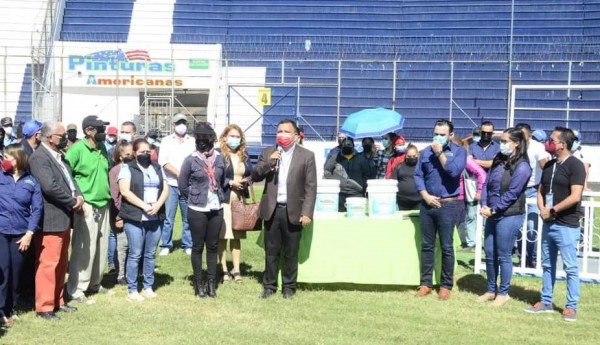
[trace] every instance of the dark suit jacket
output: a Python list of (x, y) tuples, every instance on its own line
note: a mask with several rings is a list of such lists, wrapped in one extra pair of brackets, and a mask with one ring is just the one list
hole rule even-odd
[[(44, 213), (42, 223), (42, 231), (47, 232), (62, 232), (71, 227), (71, 221), (73, 213), (72, 209), (75, 204), (68, 181), (64, 175), (60, 166), (50, 152), (44, 145), (40, 145), (29, 157), (29, 163), (31, 172), (39, 182), (41, 186), (44, 202)], [(81, 196), (81, 192), (71, 174), (71, 176), (76, 188), (75, 196)], [(68, 165), (65, 161), (65, 165), (69, 171), (71, 173)]]
[[(292, 158), (287, 178), (287, 206), (288, 218), (290, 222), (295, 225), (300, 225), (299, 221), (301, 216), (306, 216), (312, 219), (315, 205), (317, 189), (317, 177), (314, 153), (296, 144)], [(275, 151), (276, 147), (272, 146), (264, 149), (252, 173), (252, 180), (257, 182), (265, 179), (265, 187), (262, 198), (260, 203), (259, 214), (262, 219), (267, 220), (271, 219), (275, 210), (277, 203), (277, 192), (279, 180), (276, 176), (275, 172), (271, 168), (269, 156)]]

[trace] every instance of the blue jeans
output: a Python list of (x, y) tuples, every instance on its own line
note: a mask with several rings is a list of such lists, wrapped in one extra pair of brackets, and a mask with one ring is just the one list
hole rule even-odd
[(117, 244), (117, 241), (116, 234), (113, 228), (111, 228), (111, 230), (109, 234), (108, 243), (108, 250), (107, 259), (109, 267), (114, 267), (115, 265), (115, 256)]
[[(508, 295), (513, 268), (512, 261), (512, 251), (515, 241), (523, 223), (525, 214), (495, 218), (488, 218), (485, 227), (485, 246), (487, 283), (488, 283), (487, 291), (491, 293), (496, 293), (499, 295)], [(499, 288), (496, 284), (498, 276), (500, 274), (500, 283)]]
[(178, 187), (173, 186), (169, 186), (169, 195), (165, 205), (165, 211), (166, 213), (162, 228), (162, 237), (161, 248), (173, 248), (172, 238), (173, 236), (173, 230), (177, 208), (178, 204), (180, 206), (182, 223), (183, 227), (182, 232), (182, 249), (188, 249), (192, 248), (192, 242), (188, 220), (188, 210), (187, 201), (185, 197), (181, 195)]
[(155, 258), (156, 250), (160, 237), (160, 221), (154, 220), (155, 221), (133, 222), (125, 221), (124, 227), (127, 237), (129, 249), (126, 262), (126, 276), (129, 292), (137, 292), (137, 282), (138, 268), (140, 260), (143, 255), (143, 289), (152, 288), (154, 281)]
[[(536, 266), (537, 250), (537, 231), (539, 216), (539, 209), (536, 204), (528, 204), (527, 222), (526, 255), (526, 267), (532, 268)], [(527, 198), (537, 198), (537, 188), (531, 187), (526, 189), (525, 194)], [(523, 240), (521, 236), (517, 244), (519, 257), (521, 254)]]
[(542, 253), (543, 285), (541, 293), (541, 302), (547, 305), (551, 305), (553, 297), (553, 289), (556, 278), (557, 258), (558, 251), (560, 251), (564, 269), (567, 279), (567, 297), (566, 308), (577, 310), (577, 305), (580, 295), (579, 290), (580, 286), (578, 266), (577, 249), (578, 241), (580, 237), (580, 227), (569, 227), (553, 223), (544, 223), (542, 233)]
[[(10, 317), (18, 302), (20, 286), (20, 278), (25, 256), (25, 253), (18, 250), (19, 246), (17, 243), (24, 235), (16, 235), (0, 234), (0, 317)], [(33, 250), (31, 248), (27, 250)]]
[(421, 244), (421, 280), (420, 285), (431, 287), (433, 285), (432, 280), (435, 258), (434, 252), (436, 236), (438, 233), (442, 251), (442, 268), (440, 286), (452, 290), (455, 259), (454, 257), (453, 238), (456, 221), (456, 214), (462, 201), (451, 201), (453, 202), (442, 203), (442, 208), (432, 208), (422, 202), (420, 206)]
[(466, 205), (466, 215), (464, 225), (465, 229), (465, 233), (466, 245), (469, 247), (474, 247), (475, 245), (477, 224), (477, 203), (472, 205), (468, 203)]

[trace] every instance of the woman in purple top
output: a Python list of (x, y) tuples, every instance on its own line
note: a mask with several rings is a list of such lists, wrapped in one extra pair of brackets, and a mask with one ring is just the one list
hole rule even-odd
[[(485, 227), (485, 252), (486, 256), (487, 292), (477, 298), (478, 302), (482, 302), (494, 300), (494, 306), (502, 306), (511, 299), (508, 295), (512, 273), (512, 249), (519, 230), (523, 225), (525, 217), (525, 197), (524, 192), (531, 174), (531, 170), (527, 155), (527, 143), (521, 130), (509, 128), (502, 133), (500, 151), (494, 158), (483, 189), (481, 201), (482, 207), (480, 212), (483, 217), (487, 219)], [(495, 284), (500, 273), (500, 285)]]

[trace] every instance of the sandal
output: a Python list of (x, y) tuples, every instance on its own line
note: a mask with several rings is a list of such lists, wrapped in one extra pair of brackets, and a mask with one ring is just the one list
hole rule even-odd
[(233, 277), (235, 282), (238, 283), (239, 283), (243, 280), (242, 279), (240, 272), (230, 272), (231, 276)]
[(228, 282), (231, 280), (230, 274), (225, 269), (222, 274), (222, 281), (223, 283)]

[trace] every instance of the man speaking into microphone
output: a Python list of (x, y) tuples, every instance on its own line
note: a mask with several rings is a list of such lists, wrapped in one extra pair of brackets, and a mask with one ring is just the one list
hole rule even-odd
[(280, 254), (283, 249), (284, 265), (282, 274), (283, 292), (283, 298), (291, 298), (295, 295), (298, 267), (298, 256), (301, 230), (312, 221), (317, 189), (317, 177), (314, 153), (296, 144), (298, 132), (297, 125), (291, 120), (287, 119), (279, 122), (277, 129), (277, 145), (266, 148), (262, 153), (252, 175), (252, 181), (256, 182), (265, 180), (265, 187), (259, 209), (259, 215), (265, 222), (265, 270), (263, 278), (263, 292), (259, 297), (265, 299), (270, 297), (277, 291), (277, 282)]

